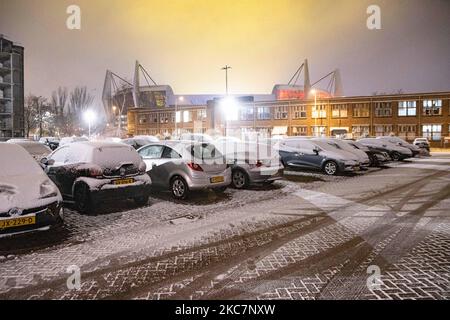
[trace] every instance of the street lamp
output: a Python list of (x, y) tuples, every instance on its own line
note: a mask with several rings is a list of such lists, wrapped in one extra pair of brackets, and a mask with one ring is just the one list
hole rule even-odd
[(92, 110), (86, 110), (84, 113), (84, 119), (88, 124), (89, 139), (91, 136), (91, 127), (92, 123), (95, 119), (96, 115), (95, 114)]
[[(177, 134), (178, 128), (177, 130), (178, 116), (178, 101), (182, 102), (184, 101), (184, 97), (182, 96), (178, 97), (177, 97), (175, 101), (175, 134)], [(181, 117), (180, 118), (181, 120)]]

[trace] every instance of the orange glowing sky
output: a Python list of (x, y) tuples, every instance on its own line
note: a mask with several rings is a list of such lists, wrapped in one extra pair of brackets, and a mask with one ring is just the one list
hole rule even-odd
[[(311, 1), (291, 0), (38, 0), (0, 0), (0, 32), (26, 47), (26, 91), (48, 96), (58, 86), (86, 85), (100, 96), (106, 68), (131, 79), (135, 60), (139, 60), (159, 84), (170, 84), (176, 93), (222, 93), (225, 89), (223, 72), (219, 69), (226, 64), (234, 67), (230, 72), (230, 93), (269, 93), (275, 83), (286, 83), (305, 57), (309, 58), (311, 77), (313, 81), (335, 68), (341, 68), (345, 95), (370, 94), (375, 91), (441, 91), (450, 89), (450, 2), (441, 0), (422, 1), (418, 0), (350, 0), (342, 1), (320, 0)], [(82, 31), (72, 31), (65, 28), (66, 7), (71, 4), (80, 5), (82, 12)], [(382, 12), (382, 30), (371, 31), (366, 28), (366, 7), (374, 3), (380, 5)]]

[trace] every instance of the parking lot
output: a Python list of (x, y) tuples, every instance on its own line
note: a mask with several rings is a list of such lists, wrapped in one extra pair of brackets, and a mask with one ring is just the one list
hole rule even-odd
[[(285, 178), (269, 186), (252, 187), (248, 190), (229, 189), (221, 195), (208, 190), (197, 193), (188, 200), (175, 202), (169, 193), (153, 192), (146, 207), (137, 207), (131, 202), (113, 203), (95, 215), (82, 215), (70, 208), (65, 211), (65, 226), (55, 232), (47, 232), (0, 240), (0, 299), (102, 299), (328, 299), (441, 299), (450, 298), (450, 154), (435, 154), (429, 158), (417, 158), (360, 173), (337, 176), (326, 176), (320, 173), (293, 171), (285, 171)], [(66, 285), (71, 265), (81, 270), (81, 289), (69, 290)], [(370, 287), (372, 270), (380, 270), (378, 286)]]

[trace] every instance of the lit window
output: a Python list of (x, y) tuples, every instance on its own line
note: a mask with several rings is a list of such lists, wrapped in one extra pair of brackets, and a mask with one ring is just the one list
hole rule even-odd
[(440, 141), (441, 139), (442, 127), (441, 125), (431, 124), (426, 124), (428, 125), (423, 125), (422, 129), (422, 133), (423, 137), (424, 137), (431, 141)]
[(181, 121), (181, 113), (182, 112), (178, 111), (176, 113), (175, 119), (176, 117), (176, 123), (180, 123)]
[(183, 112), (183, 122), (191, 122), (192, 120), (192, 116), (191, 112), (186, 110), (186, 111)]
[(398, 104), (398, 116), (416, 116), (416, 101), (400, 101)]
[(423, 115), (442, 115), (442, 100), (424, 100), (423, 103)]

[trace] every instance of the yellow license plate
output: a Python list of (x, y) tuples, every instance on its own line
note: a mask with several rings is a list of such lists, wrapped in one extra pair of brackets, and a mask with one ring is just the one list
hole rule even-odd
[(210, 180), (211, 183), (219, 183), (224, 182), (224, 177), (222, 176), (218, 176), (214, 177), (211, 177)]
[(134, 183), (134, 179), (130, 178), (126, 179), (122, 179), (116, 180), (112, 183), (115, 185), (124, 185)]
[(0, 220), (0, 229), (3, 229), (17, 227), (36, 224), (36, 217), (34, 216), (28, 216), (30, 217), (11, 218), (13, 219)]

